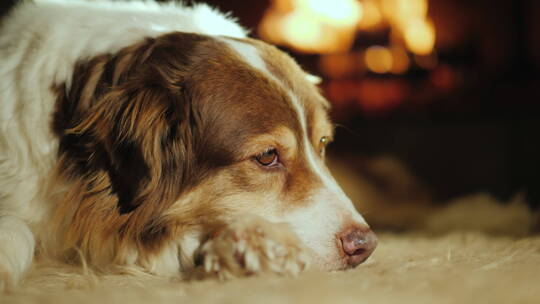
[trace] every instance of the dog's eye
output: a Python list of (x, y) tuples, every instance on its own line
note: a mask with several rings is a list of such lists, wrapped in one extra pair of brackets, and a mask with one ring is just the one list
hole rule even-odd
[(272, 148), (271, 148), (260, 154), (255, 157), (258, 163), (262, 165), (267, 167), (271, 167), (275, 166), (279, 164), (278, 154), (276, 149)]
[(326, 136), (324, 136), (320, 139), (319, 146), (319, 153), (322, 155), (324, 155), (326, 147), (327, 147), (330, 142), (330, 138)]

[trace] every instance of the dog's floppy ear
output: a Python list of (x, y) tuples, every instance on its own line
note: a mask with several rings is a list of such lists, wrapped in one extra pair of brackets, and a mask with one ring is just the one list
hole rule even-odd
[(192, 165), (192, 136), (190, 122), (191, 103), (187, 99), (184, 89), (179, 86), (171, 87), (170, 83), (159, 83), (168, 81), (157, 72), (153, 75), (142, 75), (142, 79), (129, 82), (114, 89), (105, 95), (88, 110), (89, 115), (77, 125), (67, 130), (68, 134), (77, 137), (91, 137), (95, 147), (93, 157), (89, 161), (97, 161), (96, 166), (108, 173), (113, 193), (118, 196), (118, 205), (121, 213), (131, 212), (143, 203), (163, 205), (169, 203), (178, 196), (183, 185), (182, 179)]
[(52, 122), (53, 131), (59, 139), (58, 156), (58, 166), (52, 182), (64, 186), (58, 201), (54, 217), (55, 228), (62, 235), (58, 240), (59, 251), (66, 252), (73, 248), (79, 248), (93, 259), (102, 259), (109, 261), (108, 251), (94, 249), (103, 247), (104, 242), (112, 240), (117, 248), (127, 249), (128, 242), (149, 249), (159, 245), (173, 232), (165, 212), (191, 183), (196, 183), (198, 175), (203, 173), (199, 169), (195, 151), (202, 136), (203, 124), (197, 100), (193, 95), (195, 91), (191, 80), (193, 47), (203, 38), (194, 34), (175, 33), (155, 38), (150, 38), (121, 50), (114, 54), (104, 54), (76, 63), (71, 81), (51, 87), (58, 98)]
[[(185, 186), (186, 176), (192, 176), (194, 167), (193, 150), (193, 126), (201, 122), (194, 116), (188, 87), (185, 83), (184, 75), (189, 70), (189, 51), (177, 47), (191, 48), (198, 38), (187, 35), (152, 39), (121, 51), (118, 55), (103, 55), (78, 66), (69, 90), (65, 93), (57, 108), (53, 129), (60, 135), (60, 152), (75, 163), (68, 174), (89, 177), (97, 171), (108, 174), (111, 194), (116, 195), (120, 213), (129, 213), (144, 204), (155, 205), (147, 213), (158, 213), (174, 200)], [(58, 91), (66, 91), (65, 87)]]

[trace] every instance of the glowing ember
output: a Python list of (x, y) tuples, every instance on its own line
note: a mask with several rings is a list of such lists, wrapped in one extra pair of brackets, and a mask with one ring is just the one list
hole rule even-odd
[(325, 0), (297, 0), (298, 9), (310, 12), (312, 16), (320, 22), (321, 21), (339, 27), (348, 27), (355, 26), (362, 16), (362, 7), (359, 1), (351, 0), (335, 0), (331, 1)]
[(376, 73), (386, 73), (390, 71), (393, 65), (393, 61), (392, 54), (388, 48), (380, 46), (371, 46), (366, 50), (365, 54), (365, 58), (366, 66), (372, 71)]
[(365, 29), (367, 30), (376, 28), (382, 24), (383, 18), (380, 10), (378, 5), (375, 0), (365, 0), (362, 2), (363, 8), (363, 14), (358, 26), (359, 29)]
[(289, 5), (285, 5), (282, 0), (274, 0), (273, 7), (268, 10), (259, 28), (260, 35), (265, 39), (275, 43), (287, 45), (301, 51), (312, 53), (327, 53), (347, 51), (352, 44), (358, 23), (362, 17), (362, 4), (355, 0), (289, 0)]
[[(376, 73), (390, 73), (400, 74), (406, 72), (411, 64), (407, 51), (417, 56), (429, 56), (433, 54), (436, 38), (435, 28), (427, 16), (428, 10), (428, 0), (273, 0), (272, 5), (267, 11), (259, 27), (259, 33), (262, 38), (274, 43), (289, 46), (301, 52), (323, 54), (345, 53), (349, 51), (357, 35), (357, 31), (377, 30), (383, 27), (389, 27), (391, 35), (390, 45), (384, 48), (378, 47), (368, 49), (362, 56), (368, 69)], [(321, 62), (328, 74), (341, 75), (350, 74), (353, 70), (346, 68), (347, 64), (344, 60), (328, 57), (325, 63)], [(362, 39), (361, 32), (358, 39)], [(366, 67), (359, 67), (360, 71)], [(355, 65), (352, 61), (348, 64)]]
[(397, 74), (402, 74), (406, 72), (408, 70), (410, 65), (410, 61), (405, 49), (402, 47), (398, 46), (394, 46), (390, 48), (390, 51), (392, 55), (393, 62), (391, 70), (392, 73)]
[(332, 54), (322, 55), (319, 61), (319, 68), (325, 75), (335, 79), (347, 77), (358, 73), (360, 68), (357, 63), (357, 54), (351, 53), (345, 54)]
[(322, 35), (323, 37), (322, 29), (319, 23), (314, 20), (308, 15), (301, 11), (297, 11), (287, 15), (283, 20), (282, 27), (283, 25), (282, 32), (285, 41), (290, 42), (295, 45), (299, 45), (307, 49), (312, 49), (322, 44), (328, 44), (321, 40)]
[(428, 5), (427, 0), (380, 0), (383, 13), (390, 22), (400, 27), (412, 20), (425, 19), (427, 15)]
[(435, 42), (435, 31), (432, 24), (428, 21), (419, 19), (408, 23), (405, 27), (404, 34), (405, 41), (407, 46), (413, 53), (421, 55), (426, 55), (431, 53), (433, 49)]

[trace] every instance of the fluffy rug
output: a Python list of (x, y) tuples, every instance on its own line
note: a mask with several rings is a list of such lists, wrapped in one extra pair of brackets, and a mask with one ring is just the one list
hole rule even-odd
[[(385, 160), (376, 164), (384, 175), (391, 190), (379, 191), (367, 181), (345, 166), (333, 165), (336, 176), (354, 201), (364, 203), (358, 207), (379, 234), (379, 247), (368, 261), (354, 270), (330, 273), (309, 271), (295, 278), (271, 276), (250, 277), (223, 282), (211, 280), (203, 281), (186, 281), (155, 277), (144, 274), (128, 274), (121, 276), (98, 276), (83, 268), (40, 262), (31, 272), (22, 285), (0, 296), (0, 303), (37, 303), (41, 304), (84, 303), (275, 303), (477, 303), (540, 303), (540, 235), (533, 232), (538, 228), (538, 214), (530, 213), (518, 195), (511, 203), (502, 204), (485, 193), (461, 198), (446, 204), (434, 204), (427, 199), (420, 187), (404, 168), (392, 161)], [(383, 231), (407, 231), (400, 233)]]
[(131, 303), (338, 303), (540, 303), (540, 237), (516, 237), (494, 236), (471, 232), (457, 232), (444, 235), (432, 236), (417, 233), (395, 234), (380, 234), (380, 246), (370, 260), (356, 269), (343, 272), (326, 273), (311, 271), (294, 278), (267, 276), (238, 279), (225, 282), (213, 281), (186, 282), (140, 275), (112, 276), (97, 276), (83, 273), (80, 269), (59, 268), (44, 265), (37, 267), (20, 288), (0, 297), (0, 303)]

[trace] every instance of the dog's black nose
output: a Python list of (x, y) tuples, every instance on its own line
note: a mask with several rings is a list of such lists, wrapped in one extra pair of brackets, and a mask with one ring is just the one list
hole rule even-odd
[(372, 253), (375, 249), (377, 245), (377, 238), (374, 232), (367, 228), (354, 228), (348, 230), (344, 233), (340, 235), (340, 238), (343, 252), (345, 253), (348, 265), (352, 268), (365, 261)]

